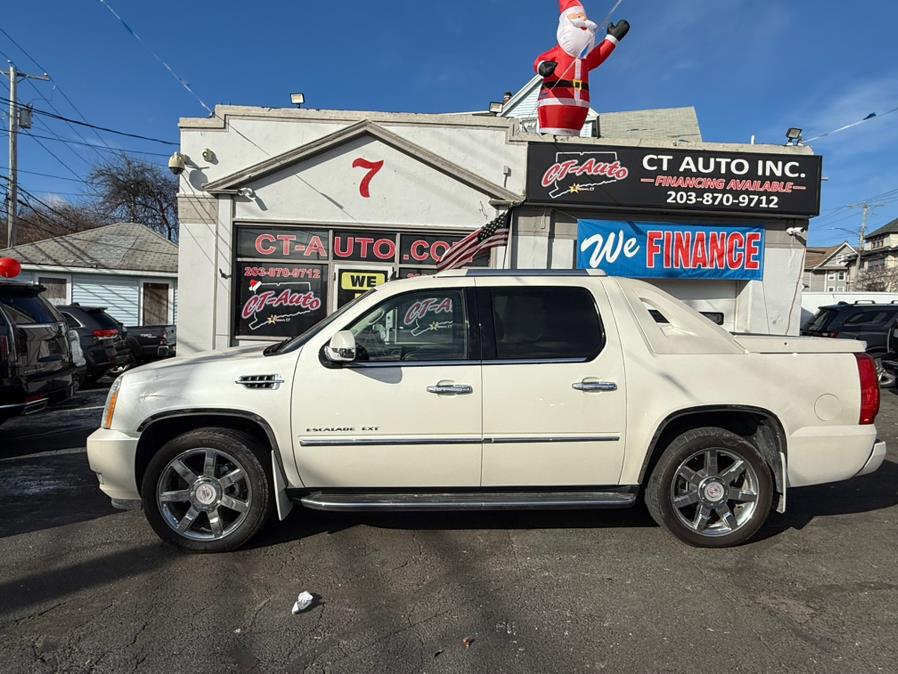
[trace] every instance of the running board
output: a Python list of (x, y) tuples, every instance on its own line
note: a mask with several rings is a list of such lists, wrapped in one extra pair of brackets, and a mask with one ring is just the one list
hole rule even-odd
[(625, 487), (600, 491), (530, 491), (423, 492), (331, 492), (319, 491), (302, 495), (299, 499), (303, 506), (313, 509), (331, 511), (378, 511), (382, 510), (417, 511), (473, 510), (560, 509), (622, 508), (634, 505), (637, 497), (637, 488)]

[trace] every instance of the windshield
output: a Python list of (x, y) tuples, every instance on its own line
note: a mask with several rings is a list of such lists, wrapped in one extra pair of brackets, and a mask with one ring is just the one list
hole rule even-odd
[(272, 355), (284, 353), (298, 349), (306, 343), (323, 329), (332, 323), (360, 300), (377, 289), (372, 289), (359, 295), (349, 302), (341, 307), (337, 310), (299, 335), (270, 346), (265, 349), (265, 355)]

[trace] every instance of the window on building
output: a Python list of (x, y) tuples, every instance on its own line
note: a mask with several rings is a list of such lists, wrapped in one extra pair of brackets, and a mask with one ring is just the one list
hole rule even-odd
[(479, 359), (479, 354), (471, 353), (470, 327), (463, 289), (450, 289), (434, 290), (430, 289), (391, 297), (362, 316), (349, 327), (356, 340), (358, 362), (409, 362)]
[(837, 275), (837, 279), (840, 281), (844, 281), (845, 279), (845, 273), (844, 271), (840, 271)]
[(41, 295), (53, 305), (68, 304), (68, 283), (65, 278), (55, 277), (46, 277), (42, 276), (38, 278), (38, 283), (46, 288), (45, 292)]
[(831, 286), (827, 287), (827, 292), (835, 292), (835, 288), (834, 286)]
[(604, 345), (604, 336), (592, 294), (584, 288), (568, 287), (497, 287), (491, 289), (494, 328), (496, 339), (496, 355), (499, 360), (514, 360), (589, 359), (596, 356)]
[(141, 325), (165, 325), (169, 323), (169, 283), (152, 283), (148, 282), (143, 284), (142, 320)]
[(828, 272), (827, 277), (828, 280), (835, 280), (836, 278), (836, 273), (831, 271), (832, 272)]

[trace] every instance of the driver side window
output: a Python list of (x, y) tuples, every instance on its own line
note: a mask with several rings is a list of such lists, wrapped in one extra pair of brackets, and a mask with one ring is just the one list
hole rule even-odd
[(358, 362), (405, 362), (467, 360), (471, 358), (470, 330), (464, 288), (417, 291), (392, 297), (359, 318), (348, 328), (355, 336)]

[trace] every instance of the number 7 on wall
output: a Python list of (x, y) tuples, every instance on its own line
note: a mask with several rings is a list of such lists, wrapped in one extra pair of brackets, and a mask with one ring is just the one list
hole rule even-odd
[(368, 171), (362, 180), (359, 186), (359, 191), (362, 197), (366, 198), (370, 198), (370, 184), (374, 176), (380, 171), (384, 164), (383, 160), (372, 162), (360, 157), (354, 160), (352, 164), (352, 168), (362, 168)]

